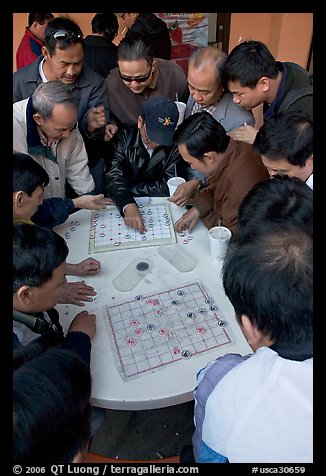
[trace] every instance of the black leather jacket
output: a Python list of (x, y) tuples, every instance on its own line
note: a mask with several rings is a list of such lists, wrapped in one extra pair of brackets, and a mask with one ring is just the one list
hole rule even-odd
[(121, 129), (112, 140), (112, 164), (110, 169), (106, 174), (106, 194), (114, 200), (121, 214), (123, 207), (129, 203), (135, 203), (134, 196), (169, 196), (169, 192), (167, 184), (167, 180), (176, 175), (187, 179), (186, 171), (188, 167), (187, 163), (182, 159), (177, 146), (161, 146), (154, 151), (151, 158), (144, 146), (137, 126), (130, 126), (127, 128)]

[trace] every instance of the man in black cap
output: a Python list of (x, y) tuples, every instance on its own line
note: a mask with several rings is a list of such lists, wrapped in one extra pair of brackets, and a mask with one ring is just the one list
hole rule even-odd
[(177, 147), (173, 145), (173, 134), (176, 128), (178, 120), (178, 110), (175, 104), (171, 99), (161, 96), (155, 96), (145, 102), (142, 115), (139, 116), (137, 125), (123, 128), (114, 136), (112, 144), (113, 150), (111, 169), (106, 173), (106, 193), (115, 203), (123, 217), (126, 225), (137, 230), (141, 233), (145, 232), (144, 224), (138, 207), (134, 197), (149, 196), (170, 196), (167, 184), (168, 179), (174, 176), (186, 177), (187, 164), (183, 161)]

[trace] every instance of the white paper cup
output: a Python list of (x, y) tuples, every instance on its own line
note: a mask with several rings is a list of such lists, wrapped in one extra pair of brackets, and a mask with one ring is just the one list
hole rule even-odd
[(175, 102), (175, 103), (178, 109), (179, 113), (179, 118), (177, 124), (177, 126), (183, 121), (185, 113), (186, 108), (186, 104), (184, 102), (176, 101)]
[(211, 252), (211, 257), (214, 259), (218, 259), (223, 260), (226, 254), (229, 243), (232, 235), (231, 231), (227, 228), (222, 226), (215, 226), (210, 229), (208, 233), (209, 233), (210, 248)]
[(183, 183), (185, 183), (185, 179), (181, 177), (171, 177), (167, 182), (167, 183), (169, 190), (170, 197), (173, 195), (177, 188), (177, 187)]

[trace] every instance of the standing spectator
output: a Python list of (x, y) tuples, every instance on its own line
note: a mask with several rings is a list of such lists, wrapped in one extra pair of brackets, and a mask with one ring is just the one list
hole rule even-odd
[[(284, 62), (276, 61), (266, 45), (258, 41), (250, 40), (239, 44), (231, 51), (227, 58), (222, 77), (224, 86), (231, 92), (235, 103), (249, 110), (263, 104), (263, 111), (264, 121), (271, 118), (277, 113), (287, 109), (296, 109), (308, 113), (313, 119), (313, 90), (309, 73), (299, 65), (291, 62)], [(248, 125), (244, 125), (232, 132), (233, 137), (253, 144), (257, 132), (256, 129)]]
[(178, 110), (174, 101), (166, 97), (156, 96), (151, 98), (145, 103), (143, 112), (138, 118), (138, 126), (129, 126), (119, 131), (112, 141), (112, 165), (106, 176), (107, 185), (106, 189), (109, 196), (113, 199), (124, 218), (126, 225), (138, 230), (142, 233), (145, 231), (141, 214), (134, 197), (147, 196), (169, 196), (167, 180), (176, 175), (186, 178), (186, 165), (179, 153), (177, 146), (173, 146), (173, 136), (178, 120)]
[(168, 28), (164, 21), (153, 13), (118, 13), (117, 16), (121, 16), (127, 30), (124, 38), (129, 38), (134, 35), (138, 35), (151, 44), (154, 57), (169, 60), (171, 59), (171, 41)]
[(117, 46), (112, 42), (118, 32), (119, 26), (117, 18), (114, 13), (96, 13), (91, 22), (92, 34), (85, 37), (85, 50), (84, 63), (94, 70), (104, 78), (106, 78), (110, 71), (117, 66)]
[(111, 117), (110, 123), (120, 125), (133, 125), (137, 124), (138, 118), (142, 113), (145, 102), (151, 97), (156, 96), (165, 96), (175, 101), (177, 95), (180, 101), (187, 102), (189, 94), (187, 83), (187, 79), (181, 67), (175, 62), (153, 57), (151, 45), (146, 43), (141, 38), (123, 38), (118, 46), (118, 67), (112, 70), (108, 76), (107, 80), (107, 84)]
[(44, 46), (45, 32), (46, 27), (49, 21), (54, 18), (53, 13), (28, 13), (28, 25), (25, 29), (25, 32), (16, 51), (16, 68), (17, 70), (31, 63), (42, 54), (42, 46)]
[(309, 187), (313, 190), (313, 122), (309, 115), (300, 111), (288, 110), (279, 113), (264, 123), (257, 133), (253, 146), (254, 150), (261, 155), (263, 163), (271, 176), (278, 174), (285, 174), (297, 177), (306, 182)]
[[(228, 133), (242, 125), (245, 121), (248, 125), (254, 125), (255, 121), (253, 114), (249, 111), (235, 104), (232, 97), (231, 93), (223, 89), (221, 77), (227, 56), (223, 51), (211, 46), (197, 48), (189, 58), (188, 69), (188, 85), (190, 94), (185, 113), (185, 118), (197, 112), (206, 111), (212, 115), (224, 128)], [(179, 186), (174, 194), (174, 198), (178, 200), (186, 197), (190, 198), (199, 186), (204, 187), (207, 177), (198, 171), (190, 168), (188, 177), (189, 181)]]
[(268, 178), (268, 173), (261, 161), (261, 157), (254, 152), (251, 145), (240, 141), (235, 141), (227, 134), (222, 125), (207, 112), (203, 111), (190, 116), (179, 125), (174, 134), (174, 142), (178, 145), (179, 151), (185, 161), (193, 168), (198, 170), (208, 176), (208, 184), (205, 190), (199, 191), (189, 200), (176, 203), (172, 196), (170, 200), (179, 205), (186, 205), (189, 209), (176, 223), (176, 229), (179, 233), (186, 226), (191, 232), (200, 217), (208, 229), (221, 223), (232, 231), (234, 239), (236, 238), (238, 209), (243, 198), (256, 183)]
[(263, 235), (248, 243), (231, 250), (223, 265), (223, 284), (226, 295), (234, 308), (236, 320), (253, 352), (244, 356), (233, 353), (227, 354), (210, 363), (197, 374), (198, 385), (195, 391), (195, 432), (193, 438), (194, 455), (196, 463), (294, 463), (313, 463), (313, 239), (297, 227), (286, 227)]
[(94, 191), (94, 181), (89, 171), (88, 164), (88, 159), (83, 139), (77, 127), (77, 103), (70, 87), (59, 81), (50, 81), (39, 85), (30, 98), (14, 103), (13, 108), (13, 151), (31, 155), (48, 173), (50, 181), (46, 188), (44, 194), (46, 198), (53, 197), (65, 197), (66, 179), (78, 196)]
[[(45, 33), (45, 45), (42, 49), (43, 57), (39, 57), (31, 64), (15, 72), (13, 76), (13, 102), (20, 101), (32, 95), (37, 86), (43, 82), (58, 80), (70, 87), (78, 105), (78, 127), (83, 137), (88, 157), (90, 170), (95, 182), (94, 194), (103, 193), (104, 171), (104, 161), (106, 145), (104, 141), (104, 134), (106, 130), (108, 140), (111, 136), (108, 125), (106, 126), (109, 116), (107, 90), (105, 80), (88, 66), (83, 64), (84, 58), (84, 44), (83, 33), (77, 24), (68, 18), (56, 17), (48, 23)], [(69, 192), (75, 193), (68, 188)]]

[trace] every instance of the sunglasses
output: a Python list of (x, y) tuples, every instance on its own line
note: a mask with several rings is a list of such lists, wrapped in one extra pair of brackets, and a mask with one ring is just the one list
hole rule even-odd
[(56, 40), (70, 40), (74, 41), (79, 40), (83, 38), (83, 34), (82, 33), (78, 33), (65, 30), (59, 30), (54, 32), (50, 35)]
[(149, 78), (152, 72), (152, 64), (151, 64), (149, 72), (147, 75), (138, 77), (131, 77), (122, 75), (119, 69), (119, 73), (120, 77), (123, 81), (131, 83), (133, 81), (140, 83), (146, 82)]

